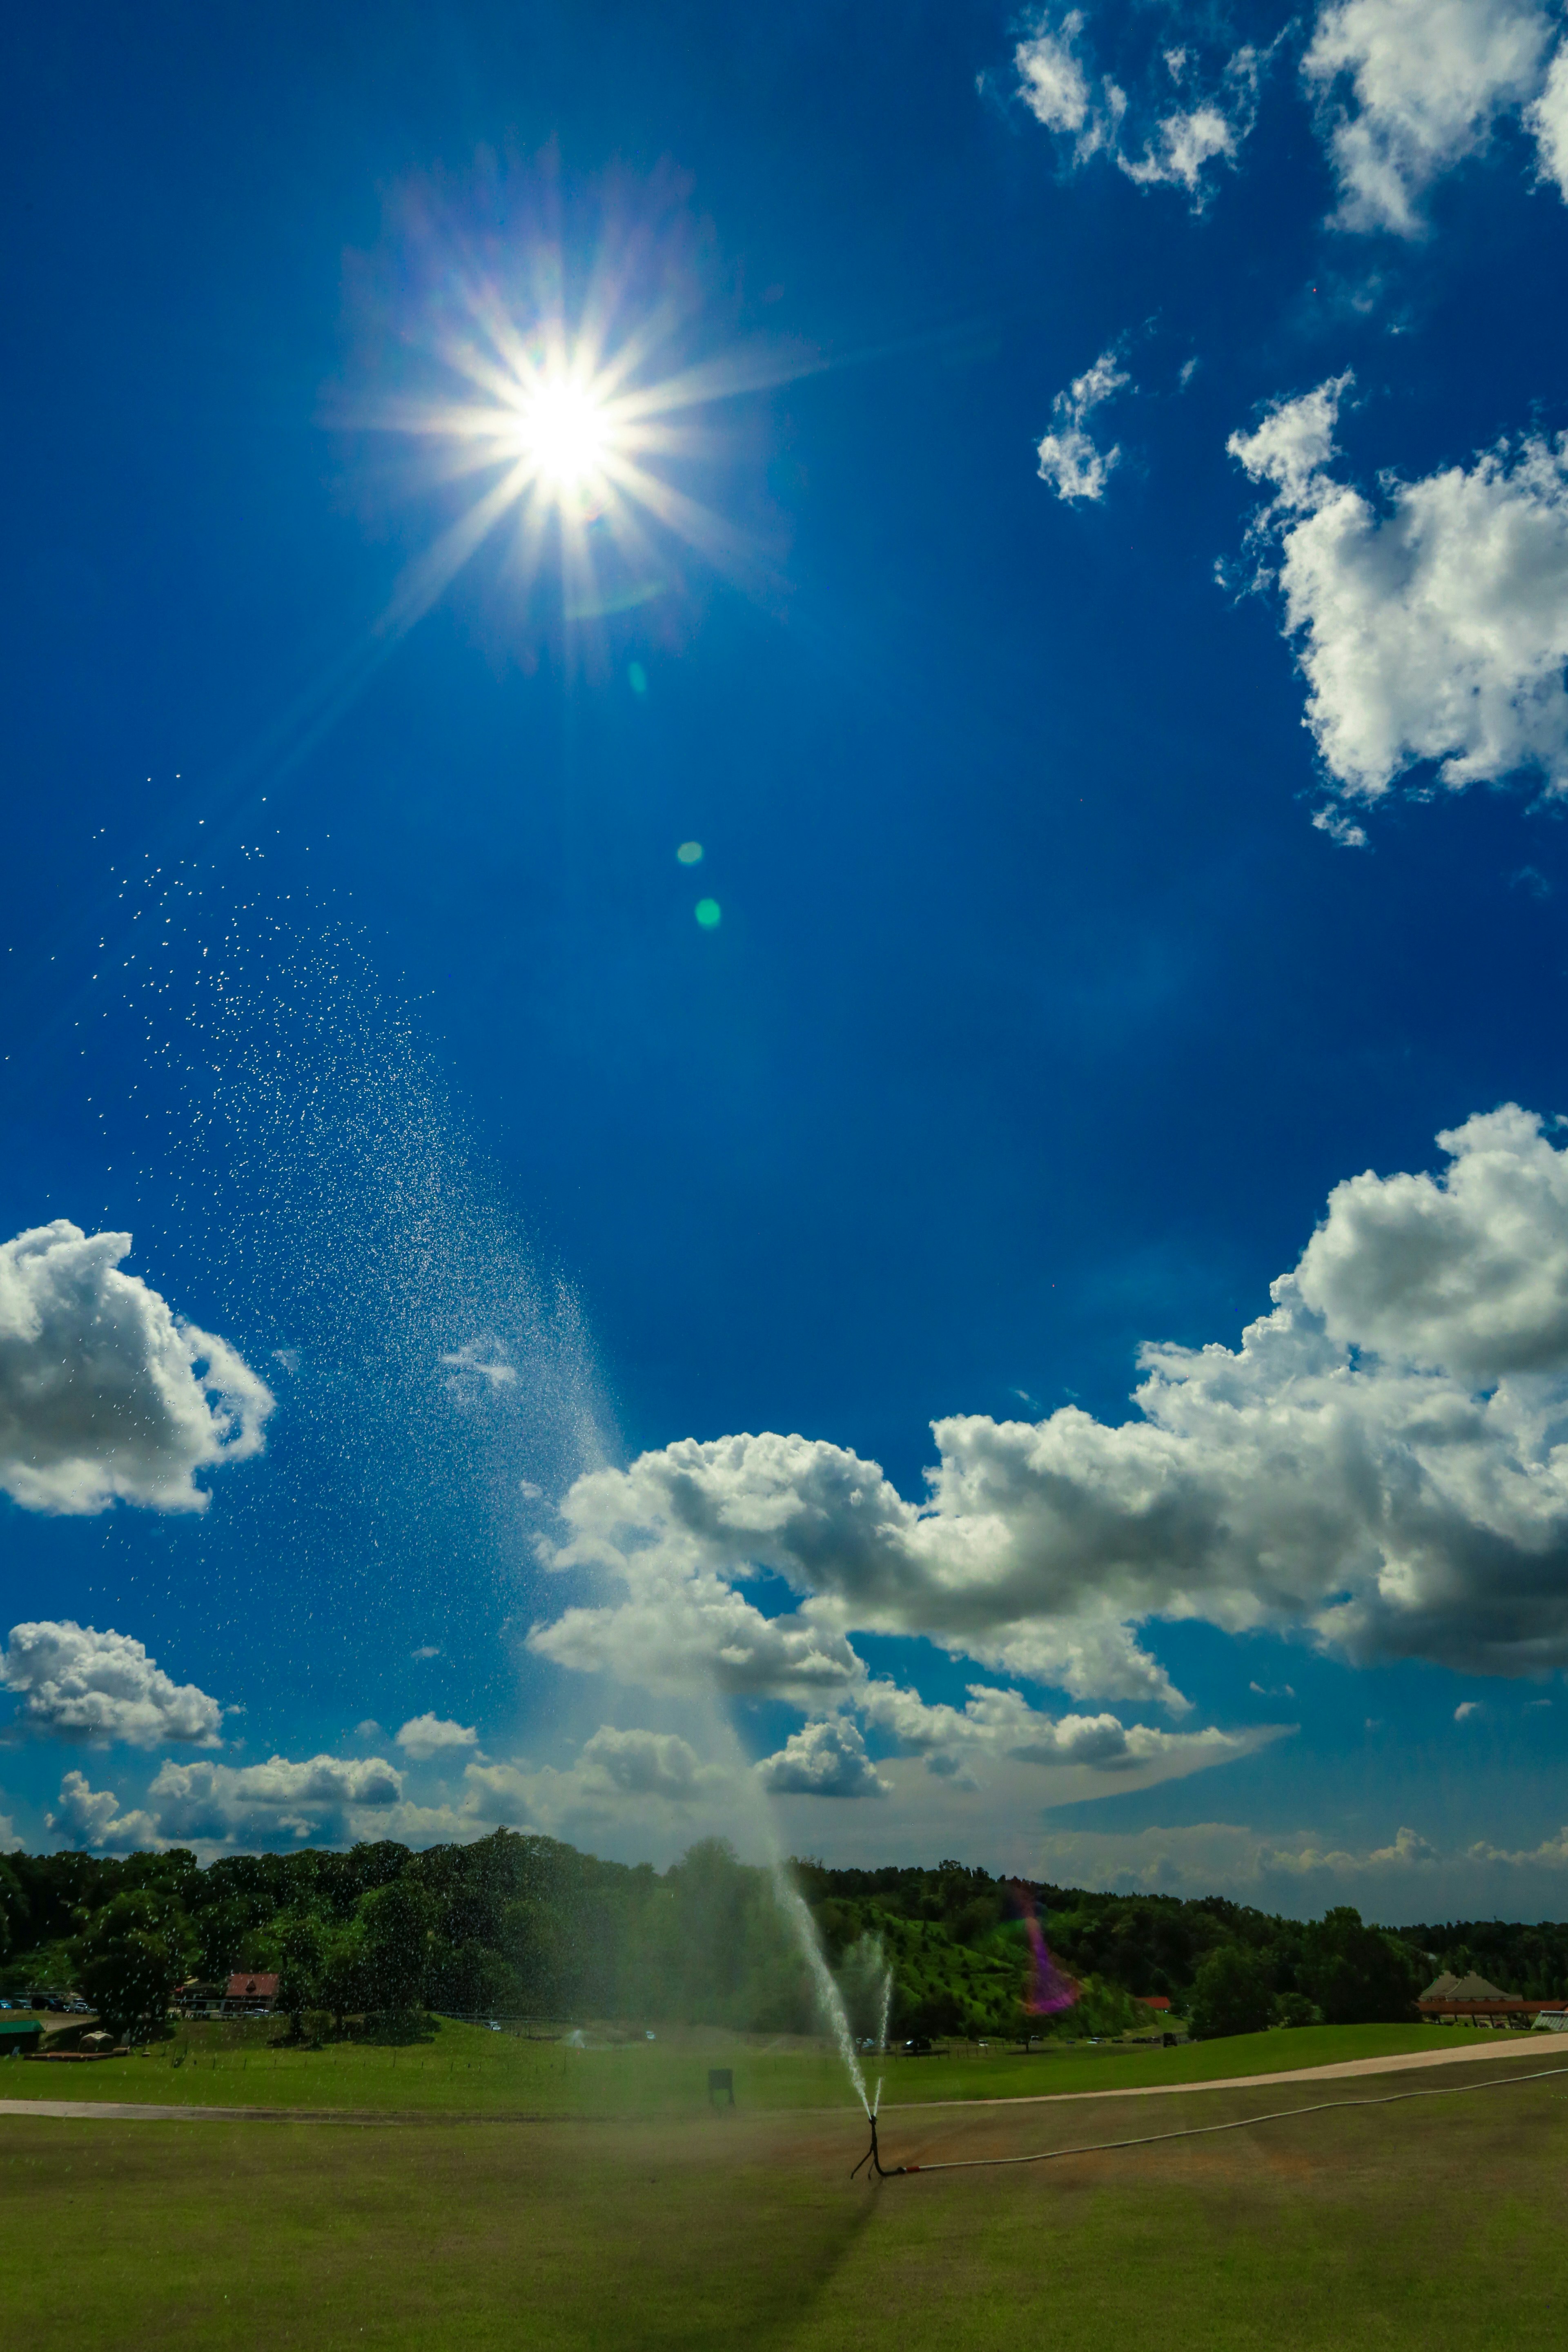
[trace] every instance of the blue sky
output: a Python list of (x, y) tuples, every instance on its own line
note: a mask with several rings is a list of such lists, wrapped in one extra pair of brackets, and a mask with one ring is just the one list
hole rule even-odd
[[(781, 23), (714, 8), (498, 8), (58, 11), (8, 28), (8, 506), (3, 1233), (131, 1234), (125, 1255), (57, 1234), (7, 1256), (0, 1286), (0, 1486), (8, 1683), (0, 1811), (26, 1843), (475, 1835), (500, 1818), (658, 1859), (717, 1825), (827, 1857), (928, 1856), (1392, 1916), (1563, 1910), (1568, 1504), (1556, 1452), (1568, 1355), (1568, 1168), (1561, 1150), (1568, 533), (1562, 277), (1568, 252), (1568, 50), (1545, 0), (1327, 0), (1315, 17), (1264, 9), (800, 8)], [(531, 570), (514, 504), (461, 566), (420, 568), (507, 467), (452, 422), (460, 345), (548, 325), (559, 267), (567, 369), (608, 278), (605, 349), (678, 432), (639, 456), (644, 492), (534, 483)], [(658, 408), (699, 367), (714, 397)]]

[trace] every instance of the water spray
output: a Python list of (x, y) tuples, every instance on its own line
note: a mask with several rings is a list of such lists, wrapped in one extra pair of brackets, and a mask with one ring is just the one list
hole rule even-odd
[(874, 2122), (874, 2114), (855, 2046), (842, 1996), (827, 1963), (812, 1913), (782, 1862), (774, 1865), (774, 1886), (779, 1906), (794, 1927), (810, 1972), (822, 2012), (829, 2024), (850, 2082), (868, 2121)]

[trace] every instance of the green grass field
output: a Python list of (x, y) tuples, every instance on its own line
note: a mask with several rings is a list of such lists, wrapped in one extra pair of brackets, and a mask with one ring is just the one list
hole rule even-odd
[[(396, 2047), (344, 2042), (316, 2052), (278, 2046), (280, 2026), (272, 2020), (186, 2027), (149, 2053), (83, 2065), (7, 2062), (0, 2071), (0, 2096), (168, 2102), (189, 2105), (568, 2116), (692, 2116), (707, 2107), (707, 2067), (731, 2065), (739, 2104), (747, 2111), (852, 2105), (841, 2066), (826, 2050), (769, 2049), (763, 2038), (706, 2031), (601, 2050), (521, 2040), (442, 2020), (429, 2042)], [(869, 2077), (884, 2077), (884, 2105), (1136, 2087), (1313, 2065), (1362, 2056), (1450, 2048), (1474, 2038), (1469, 2029), (1416, 2027), (1302, 2028), (1163, 2050), (1057, 2046), (1023, 2057), (1004, 2052), (867, 2061)]]
[[(1528, 2352), (1561, 2343), (1559, 2208), (1568, 2154), (1568, 2054), (1546, 2044), (1539, 2054), (1563, 2079), (1526, 2084), (1524, 2060), (1427, 2074), (1065, 2106), (907, 2108), (886, 2116), (886, 2161), (1020, 2153), (1415, 2086), (1501, 2078), (1506, 2087), (1267, 2124), (1211, 2137), (1015, 2168), (849, 2183), (864, 2135), (852, 2116), (779, 2109), (584, 2122), (137, 2124), (0, 2115), (0, 2252), (8, 2340), (35, 2352), (582, 2352), (766, 2347), (792, 2352), (981, 2352), (1013, 2339), (1047, 2342), (1059, 2352), (1301, 2352), (1456, 2342), (1474, 2352)], [(110, 2070), (31, 2067), (41, 2084), (77, 2072), (97, 2091)], [(1063, 2080), (1098, 2058), (1061, 2061)]]

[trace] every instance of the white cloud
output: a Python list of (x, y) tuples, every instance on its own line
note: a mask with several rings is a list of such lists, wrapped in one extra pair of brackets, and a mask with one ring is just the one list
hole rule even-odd
[(709, 1826), (729, 1832), (750, 1826), (734, 1765), (705, 1760), (681, 1735), (640, 1728), (623, 1729), (605, 1724), (585, 1741), (574, 1763), (565, 1769), (521, 1759), (469, 1763), (456, 1818), (466, 1826), (447, 1833), (474, 1836), (495, 1822), (527, 1823), (562, 1836), (599, 1838), (630, 1830), (642, 1852), (649, 1836), (673, 1838), (672, 1852)]
[(0, 1814), (0, 1853), (16, 1853), (25, 1850), (25, 1842), (16, 1830), (13, 1821), (8, 1815)]
[(1053, 426), (1037, 446), (1038, 473), (1063, 500), (1100, 500), (1121, 454), (1119, 446), (1101, 451), (1084, 426), (1089, 414), (1131, 382), (1129, 375), (1119, 367), (1114, 347), (1101, 354), (1088, 370), (1053, 400)]
[(914, 1753), (985, 1755), (1040, 1765), (1077, 1765), (1105, 1771), (1131, 1770), (1155, 1761), (1222, 1762), (1245, 1753), (1247, 1742), (1213, 1727), (1194, 1734), (1171, 1734), (1142, 1725), (1125, 1726), (1112, 1714), (1053, 1717), (1035, 1708), (1017, 1692), (972, 1683), (964, 1709), (925, 1703), (917, 1693), (880, 1681), (868, 1683), (853, 1703), (869, 1722), (898, 1738), (902, 1748)]
[(1526, 121), (1539, 145), (1539, 177), (1553, 182), (1563, 195), (1568, 199), (1568, 42), (1559, 47), (1540, 96), (1527, 112)]
[(69, 1621), (23, 1622), (13, 1627), (0, 1665), (0, 1687), (24, 1699), (15, 1725), (26, 1733), (97, 1743), (118, 1741), (143, 1748), (172, 1742), (218, 1746), (222, 1710), (218, 1703), (194, 1685), (178, 1685), (155, 1664), (142, 1643), (111, 1630), (99, 1631)]
[(83, 1773), (73, 1769), (65, 1775), (59, 1793), (58, 1811), (45, 1813), (46, 1827), (76, 1846), (119, 1853), (162, 1848), (165, 1843), (153, 1819), (144, 1810), (121, 1813), (117, 1796), (110, 1790), (93, 1791)]
[(1467, 1701), (1459, 1704), (1454, 1710), (1454, 1721), (1462, 1722), (1480, 1711), (1479, 1701)]
[(1395, 1925), (1418, 1919), (1561, 1916), (1568, 1869), (1568, 1826), (1530, 1845), (1505, 1849), (1482, 1837), (1464, 1845), (1442, 1846), (1410, 1826), (1402, 1826), (1388, 1843), (1366, 1848), (1348, 1848), (1310, 1829), (1269, 1833), (1222, 1822), (1122, 1833), (1050, 1832), (1017, 1865), (1055, 1884), (1190, 1895), (1216, 1893), (1298, 1916), (1312, 1916), (1334, 1901), (1353, 1903), (1368, 1916)]
[(1568, 1154), (1554, 1149), (1534, 1117), (1507, 1105), (1436, 1139), (1451, 1161), (1444, 1174), (1361, 1175), (1340, 1183), (1330, 1196), (1329, 1213), (1300, 1262), (1300, 1289), (1335, 1340), (1431, 1369), (1445, 1367), (1486, 1385), (1510, 1375), (1560, 1371), (1568, 1362)]
[(1439, 782), (1455, 790), (1533, 770), (1553, 794), (1568, 789), (1568, 435), (1552, 442), (1534, 435), (1414, 482), (1384, 477), (1381, 514), (1359, 490), (1330, 475), (1334, 412), (1351, 380), (1343, 375), (1272, 409), (1254, 433), (1232, 435), (1227, 446), (1254, 479), (1273, 482), (1279, 494), (1255, 525), (1259, 536), (1278, 538), (1285, 634), (1296, 639), (1309, 690), (1306, 720), (1337, 790), (1347, 799), (1375, 802), (1412, 766), (1436, 761)]
[(139, 1279), (117, 1271), (132, 1243), (128, 1234), (87, 1234), (63, 1218), (0, 1244), (0, 1489), (28, 1509), (77, 1514), (101, 1512), (117, 1498), (166, 1511), (205, 1509), (209, 1496), (194, 1483), (196, 1472), (260, 1452), (273, 1396), (226, 1342), (176, 1321), (163, 1298)]
[[(1209, 192), (1208, 167), (1234, 160), (1255, 119), (1258, 79), (1264, 58), (1246, 46), (1205, 71), (1192, 48), (1166, 50), (1160, 59), (1169, 79), (1189, 91), (1193, 103), (1167, 110), (1170, 91), (1155, 68), (1149, 90), (1134, 100), (1110, 77), (1099, 75), (1084, 55), (1085, 16), (1077, 9), (1059, 15), (1043, 14), (1014, 53), (1017, 96), (1036, 121), (1065, 143), (1073, 168), (1102, 154), (1138, 184), (1180, 186), (1200, 209)], [(1131, 152), (1125, 135), (1130, 124), (1142, 125), (1141, 152)]]
[(478, 1730), (428, 1713), (406, 1721), (396, 1735), (396, 1742), (415, 1761), (426, 1761), (437, 1754), (456, 1749), (472, 1749), (478, 1746)]
[(286, 1836), (328, 1843), (345, 1843), (357, 1834), (384, 1835), (380, 1817), (402, 1798), (402, 1775), (385, 1759), (343, 1759), (322, 1754), (300, 1762), (275, 1756), (263, 1764), (236, 1768), (204, 1762), (163, 1764), (148, 1790), (148, 1801), (166, 1838), (239, 1846), (276, 1843)]
[(1271, 404), (1255, 432), (1229, 436), (1226, 446), (1253, 480), (1275, 483), (1281, 509), (1316, 508), (1332, 492), (1324, 472), (1336, 452), (1334, 435), (1340, 403), (1354, 379), (1349, 371), (1300, 396)]
[[(562, 1664), (640, 1680), (639, 1658), (668, 1688), (716, 1671), (724, 1686), (793, 1697), (813, 1711), (863, 1697), (869, 1678), (847, 1638), (852, 1631), (923, 1636), (952, 1654), (1083, 1696), (1183, 1703), (1136, 1631), (1159, 1618), (1292, 1632), (1353, 1661), (1415, 1655), (1471, 1672), (1519, 1675), (1568, 1665), (1568, 1173), (1537, 1118), (1508, 1105), (1439, 1139), (1451, 1164), (1437, 1178), (1362, 1175), (1339, 1187), (1297, 1267), (1272, 1285), (1273, 1306), (1232, 1349), (1147, 1346), (1136, 1419), (1110, 1426), (1071, 1406), (1033, 1423), (955, 1415), (933, 1424), (938, 1451), (922, 1506), (905, 1501), (875, 1465), (827, 1442), (771, 1433), (684, 1441), (577, 1481), (562, 1506), (569, 1540), (540, 1554), (548, 1566), (599, 1569), (627, 1596), (534, 1629), (530, 1646)], [(795, 1614), (767, 1621), (733, 1588), (769, 1574), (797, 1596)], [(814, 1692), (799, 1656), (831, 1669)]]
[(583, 1745), (577, 1773), (585, 1787), (598, 1786), (619, 1796), (658, 1798), (678, 1805), (688, 1803), (703, 1790), (723, 1785), (728, 1777), (721, 1769), (703, 1763), (690, 1745), (678, 1735), (638, 1729), (621, 1730), (605, 1724)]
[(1411, 237), (1422, 230), (1419, 200), (1437, 178), (1485, 145), (1499, 117), (1524, 105), (1537, 91), (1552, 32), (1552, 16), (1537, 0), (1331, 0), (1319, 16), (1302, 70), (1326, 103), (1331, 159), (1342, 195), (1336, 224), (1352, 231), (1385, 230)]
[[(663, 1693), (716, 1686), (729, 1696), (774, 1696), (809, 1706), (856, 1685), (865, 1671), (843, 1633), (803, 1612), (768, 1618), (715, 1573), (649, 1554), (638, 1560), (631, 1598), (616, 1608), (578, 1607), (531, 1630), (526, 1643), (532, 1652), (573, 1671), (605, 1674), (626, 1686)], [(588, 1530), (567, 1550), (542, 1549), (547, 1564), (566, 1566), (605, 1558)]]
[(1100, 116), (1089, 78), (1076, 50), (1083, 27), (1082, 13), (1074, 9), (1052, 26), (1047, 17), (1016, 48), (1014, 63), (1018, 76), (1019, 93), (1030, 112), (1048, 131), (1078, 140), (1089, 135), (1093, 140), (1086, 153), (1100, 143), (1095, 126)]
[(811, 1721), (790, 1736), (784, 1748), (754, 1767), (761, 1785), (772, 1795), (807, 1795), (838, 1799), (886, 1798), (891, 1786), (877, 1770), (867, 1753), (862, 1737), (854, 1724), (835, 1718)]
[(1235, 125), (1219, 108), (1212, 104), (1197, 107), (1189, 112), (1173, 114), (1160, 121), (1142, 158), (1122, 160), (1121, 167), (1128, 176), (1141, 184), (1175, 184), (1194, 194), (1199, 190), (1205, 167), (1217, 160), (1235, 156), (1238, 141)]

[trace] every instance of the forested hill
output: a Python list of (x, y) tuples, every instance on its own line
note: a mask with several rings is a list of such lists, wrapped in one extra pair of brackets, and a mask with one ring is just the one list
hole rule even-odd
[[(190, 1976), (218, 1980), (236, 1969), (279, 1969), (285, 2006), (320, 2031), (342, 2030), (351, 2017), (427, 2008), (584, 2019), (704, 2021), (773, 2032), (809, 2032), (816, 2023), (807, 1976), (764, 1873), (706, 1841), (665, 1872), (601, 1861), (553, 1840), (501, 1830), (478, 1843), (412, 1852), (394, 1843), (220, 1858), (204, 1867), (185, 1850), (111, 1858), (70, 1852), (0, 1859), (0, 1995), (73, 1984), (123, 2021), (160, 2015), (170, 1988)], [(1313, 2021), (1347, 2021), (1409, 2016), (1415, 1993), (1439, 1969), (1479, 1972), (1506, 1991), (1568, 1998), (1568, 1926), (1480, 1923), (1378, 1929), (1344, 1909), (1304, 1924), (1214, 1898), (1106, 1894), (1006, 1881), (950, 1861), (927, 1869), (834, 1870), (806, 1860), (794, 1865), (860, 2033), (879, 2031), (889, 1969), (892, 2032), (1107, 2032), (1150, 2021), (1139, 2000), (1162, 1995), (1202, 2034)], [(1031, 1912), (1080, 1991), (1075, 2006), (1055, 2021), (1029, 2016)]]

